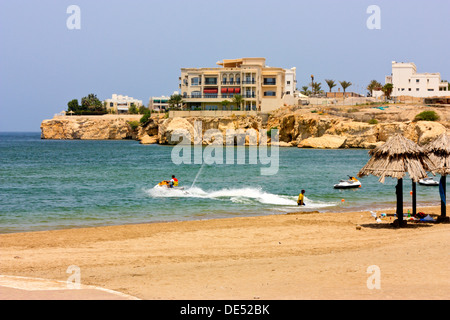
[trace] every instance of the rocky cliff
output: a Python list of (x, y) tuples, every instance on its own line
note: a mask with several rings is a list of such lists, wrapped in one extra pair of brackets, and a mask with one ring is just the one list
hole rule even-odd
[(94, 117), (78, 117), (74, 116), (72, 117), (56, 118), (48, 120), (44, 120), (41, 124), (41, 139), (71, 139), (94, 140), (112, 140), (133, 139), (133, 131), (129, 123), (129, 120), (122, 118), (104, 118), (100, 116)]
[[(404, 109), (395, 109), (389, 114), (382, 114), (385, 120), (381, 122), (372, 121), (370, 125), (367, 121), (358, 121), (358, 117), (368, 116), (372, 119), (377, 110), (362, 111), (360, 116), (354, 116), (355, 111), (351, 113), (352, 117), (341, 114), (337, 115), (324, 112), (313, 112), (309, 109), (295, 110), (291, 108), (285, 108), (279, 110), (271, 115), (266, 125), (262, 125), (262, 118), (254, 116), (234, 116), (218, 118), (206, 117), (175, 118), (153, 117), (143, 126), (130, 125), (130, 119), (111, 116), (107, 118), (99, 117), (66, 117), (62, 119), (43, 120), (41, 127), (43, 139), (137, 139), (143, 144), (176, 144), (179, 140), (173, 141), (174, 133), (189, 132), (191, 143), (211, 144), (219, 138), (223, 140), (223, 144), (231, 142), (226, 140), (226, 131), (249, 132), (249, 128), (256, 133), (262, 130), (278, 129), (279, 135), (279, 146), (309, 148), (372, 148), (383, 143), (395, 133), (401, 133), (406, 137), (422, 146), (450, 128), (448, 120), (444, 114), (440, 122), (421, 121), (415, 122), (411, 117), (418, 111), (410, 111), (408, 115)], [(246, 144), (258, 143), (246, 137)], [(194, 137), (201, 140), (194, 141)]]

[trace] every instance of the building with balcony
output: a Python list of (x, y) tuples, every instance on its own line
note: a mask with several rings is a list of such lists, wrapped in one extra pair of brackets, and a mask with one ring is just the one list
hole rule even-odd
[(111, 99), (107, 99), (103, 101), (106, 105), (107, 111), (112, 110), (117, 114), (121, 114), (128, 113), (129, 108), (133, 105), (137, 107), (138, 108), (143, 105), (143, 104), (142, 100), (138, 100), (131, 97), (115, 94), (113, 94)]
[[(269, 112), (283, 106), (289, 89), (289, 96), (293, 96), (295, 89), (295, 68), (289, 69), (278, 68), (266, 66), (266, 58), (242, 58), (238, 59), (227, 59), (217, 62), (218, 67), (212, 68), (182, 68), (179, 87), (187, 110), (232, 110)], [(239, 94), (242, 98), (242, 105), (237, 105), (232, 99)], [(286, 79), (290, 79), (288, 88)]]
[(167, 111), (169, 108), (169, 101), (170, 97), (165, 96), (162, 96), (158, 97), (152, 97), (149, 99), (149, 103), (148, 106), (150, 110), (157, 111), (157, 112), (162, 111)]
[(441, 80), (440, 73), (417, 73), (417, 66), (413, 63), (405, 63), (392, 61), (392, 73), (390, 76), (386, 76), (385, 82), (393, 84), (393, 90), (391, 95), (394, 97), (403, 96), (410, 96), (420, 98), (450, 96), (450, 93), (448, 87), (449, 86), (448, 82)]

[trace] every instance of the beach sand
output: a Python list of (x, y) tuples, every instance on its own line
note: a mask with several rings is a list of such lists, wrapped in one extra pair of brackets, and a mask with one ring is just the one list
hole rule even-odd
[[(115, 226), (0, 235), (0, 274), (66, 281), (71, 274), (65, 273), (70, 265), (80, 267), (81, 284), (103, 287), (143, 299), (213, 299), (262, 299), (420, 299), (450, 299), (450, 224), (408, 223), (407, 228), (395, 229), (390, 225), (393, 211), (385, 211), (389, 215), (378, 224), (369, 212), (327, 213), (307, 213), (194, 221)], [(417, 208), (428, 214), (440, 215), (440, 207)], [(379, 288), (368, 289), (375, 275), (379, 275)], [(380, 272), (374, 275), (373, 268)]]

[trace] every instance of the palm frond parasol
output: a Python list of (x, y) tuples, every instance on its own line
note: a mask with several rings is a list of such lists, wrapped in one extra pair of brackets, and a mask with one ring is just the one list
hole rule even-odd
[(396, 188), (397, 200), (397, 214), (399, 226), (403, 226), (403, 177), (408, 173), (413, 183), (413, 213), (415, 213), (416, 206), (415, 189), (415, 183), (420, 180), (427, 177), (427, 171), (431, 171), (434, 174), (435, 165), (428, 156), (426, 149), (419, 146), (417, 144), (400, 134), (395, 134), (386, 143), (368, 152), (372, 157), (364, 167), (358, 172), (358, 177), (370, 175), (378, 176), (381, 183), (384, 183), (386, 177), (391, 177), (399, 180)]

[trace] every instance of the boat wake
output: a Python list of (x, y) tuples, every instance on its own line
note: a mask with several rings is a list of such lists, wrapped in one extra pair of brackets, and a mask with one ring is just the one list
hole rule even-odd
[[(266, 192), (259, 188), (242, 188), (222, 189), (214, 191), (205, 191), (198, 187), (193, 187), (182, 190), (171, 189), (167, 188), (154, 187), (150, 189), (145, 190), (146, 194), (154, 198), (193, 198), (210, 199), (220, 201), (229, 201), (233, 203), (238, 203), (248, 205), (253, 205), (258, 204), (291, 207), (297, 207), (297, 196), (293, 196), (279, 195)], [(301, 207), (306, 209), (328, 207), (337, 205), (335, 203), (314, 201), (305, 197), (306, 206)]]

